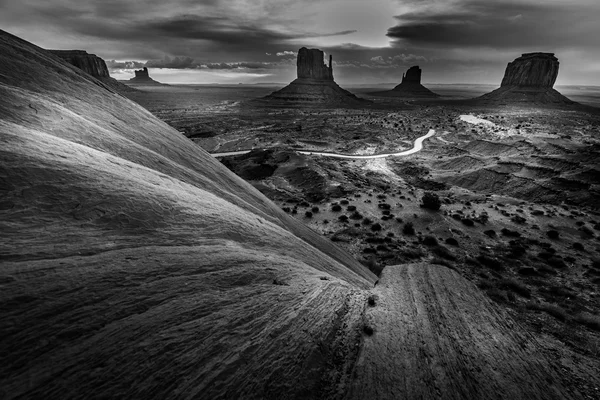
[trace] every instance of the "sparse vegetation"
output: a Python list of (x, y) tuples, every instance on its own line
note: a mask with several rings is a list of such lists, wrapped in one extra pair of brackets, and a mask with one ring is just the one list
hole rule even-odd
[(439, 197), (436, 193), (430, 192), (425, 192), (422, 198), (422, 207), (428, 209), (435, 211), (439, 210), (441, 206), (441, 201)]

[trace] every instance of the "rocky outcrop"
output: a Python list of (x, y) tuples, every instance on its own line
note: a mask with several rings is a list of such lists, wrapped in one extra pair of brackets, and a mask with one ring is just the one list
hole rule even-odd
[(324, 65), (324, 53), (318, 49), (308, 49), (304, 47), (298, 51), (297, 66), (297, 79), (284, 88), (267, 96), (264, 100), (271, 102), (299, 103), (332, 104), (357, 104), (368, 101), (359, 98), (350, 92), (339, 87), (333, 78), (332, 55), (329, 56), (329, 65)]
[(332, 56), (329, 56), (329, 65), (327, 66), (323, 63), (324, 57), (324, 53), (318, 49), (308, 49), (304, 47), (299, 50), (297, 60), (297, 75), (298, 79), (311, 79), (329, 81), (333, 81)]
[(93, 76), (97, 78), (111, 78), (106, 64), (104, 60), (94, 54), (90, 54), (82, 50), (48, 50), (53, 54)]
[(119, 82), (110, 76), (108, 68), (104, 60), (94, 54), (90, 54), (83, 50), (48, 50), (48, 52), (58, 57), (64, 61), (74, 66), (100, 81), (112, 89), (120, 93), (127, 92), (136, 91), (136, 89), (131, 88)]
[(418, 98), (432, 98), (439, 97), (439, 95), (429, 90), (421, 84), (421, 77), (422, 71), (419, 66), (411, 66), (403, 76), (401, 83), (391, 90), (387, 91), (370, 93), (373, 95), (384, 97)]
[(536, 87), (545, 88), (552, 88), (558, 75), (559, 66), (559, 62), (553, 53), (526, 53), (512, 62), (508, 63), (501, 86), (509, 86)]
[(512, 62), (508, 63), (500, 88), (484, 95), (477, 99), (487, 103), (497, 103), (504, 104), (523, 103), (546, 104), (573, 104), (575, 103), (552, 88), (558, 76), (559, 62), (553, 53), (548, 53), (536, 52), (534, 53), (526, 53)]
[(127, 84), (134, 85), (164, 85), (161, 83), (156, 81), (149, 76), (149, 72), (146, 66), (142, 68), (144, 69), (134, 71), (135, 77), (126, 82)]

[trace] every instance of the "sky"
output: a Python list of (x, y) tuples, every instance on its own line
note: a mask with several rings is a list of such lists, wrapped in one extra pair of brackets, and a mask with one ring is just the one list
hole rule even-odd
[(100, 56), (107, 62), (112, 76), (118, 79), (133, 78), (133, 70), (148, 66), (152, 78), (167, 83), (232, 83), (289, 82), (296, 77), (296, 53), (300, 47), (319, 48), (334, 58), (334, 77), (339, 84), (399, 83), (403, 74), (410, 66), (419, 65), (423, 71), (422, 83), (445, 83), (500, 84), (507, 63), (527, 52), (553, 52), (560, 59), (560, 67), (557, 85), (600, 85), (600, 0), (235, 0), (0, 0), (0, 28), (44, 48), (53, 49), (81, 49)]

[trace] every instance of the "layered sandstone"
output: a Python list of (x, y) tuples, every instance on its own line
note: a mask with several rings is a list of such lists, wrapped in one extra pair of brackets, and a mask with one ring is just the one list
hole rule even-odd
[(553, 87), (558, 75), (559, 67), (559, 62), (553, 53), (548, 53), (536, 52), (534, 53), (526, 53), (512, 62), (508, 63), (500, 88), (482, 96), (477, 99), (485, 102), (510, 104), (514, 103), (565, 104), (573, 104), (574, 102), (564, 96), (554, 89)]
[(83, 71), (93, 77), (102, 82), (112, 89), (121, 92), (135, 91), (135, 89), (130, 88), (111, 77), (105, 61), (101, 58), (94, 54), (90, 54), (83, 50), (47, 50), (52, 54), (58, 57), (64, 61)]
[(338, 104), (342, 103), (351, 104), (355, 104), (366, 101), (357, 97), (348, 91), (341, 88), (335, 82), (333, 76), (332, 55), (329, 56), (329, 64), (325, 66), (324, 59), (324, 53), (318, 49), (308, 49), (304, 47), (299, 50), (297, 60), (297, 79), (284, 88), (266, 97), (265, 99), (271, 101), (298, 103), (314, 103), (318, 104), (327, 103)]
[(413, 66), (407, 70), (407, 72), (403, 75), (401, 83), (389, 91), (378, 92), (370, 93), (373, 95), (384, 97), (418, 98), (432, 98), (439, 97), (439, 95), (429, 90), (421, 84), (421, 77), (422, 71), (419, 66)]

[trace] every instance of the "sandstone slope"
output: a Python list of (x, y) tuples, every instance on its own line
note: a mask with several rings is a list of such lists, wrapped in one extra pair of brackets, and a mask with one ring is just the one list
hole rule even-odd
[[(440, 266), (411, 267), (418, 279), (386, 273), (376, 290), (382, 302), (365, 312), (369, 292), (377, 278), (332, 244), (284, 214), (274, 204), (187, 139), (136, 104), (107, 89), (100, 81), (34, 46), (0, 30), (0, 332), (0, 398), (204, 398), (208, 399), (391, 398), (406, 381), (404, 391), (417, 398), (460, 397), (488, 399), (495, 389), (514, 398), (570, 398), (554, 368), (535, 343), (492, 304), (486, 303), (477, 288)], [(364, 338), (365, 324), (374, 326), (374, 335)], [(458, 388), (458, 382), (468, 382), (475, 377), (473, 385)], [(397, 367), (403, 362), (419, 370)]]

